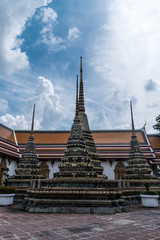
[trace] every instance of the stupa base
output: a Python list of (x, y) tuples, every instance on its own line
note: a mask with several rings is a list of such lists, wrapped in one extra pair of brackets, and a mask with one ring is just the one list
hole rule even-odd
[[(128, 212), (128, 206), (107, 207), (79, 207), (75, 206), (73, 207), (66, 206), (52, 207), (46, 206), (48, 207), (40, 206), (27, 206), (25, 209), (25, 211), (27, 211), (30, 213), (56, 213), (73, 214), (104, 214), (108, 215), (117, 213)], [(23, 208), (20, 209), (24, 210)]]
[(94, 188), (83, 189), (81, 188), (57, 188), (47, 189), (29, 189), (23, 203), (19, 209), (32, 213), (65, 213), (88, 214), (111, 214), (124, 212), (128, 211), (128, 206), (125, 201), (122, 197), (122, 192), (117, 189), (112, 190), (101, 188), (94, 189)]

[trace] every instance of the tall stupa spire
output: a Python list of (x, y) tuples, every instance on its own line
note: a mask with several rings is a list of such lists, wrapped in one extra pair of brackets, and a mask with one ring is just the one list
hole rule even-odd
[(131, 141), (130, 146), (131, 144), (130, 152), (130, 156), (132, 157), (137, 156), (135, 155), (141, 156), (143, 155), (140, 149), (140, 147), (139, 142), (135, 133), (134, 121), (133, 117), (132, 102), (130, 99), (130, 108), (131, 114), (132, 130), (132, 134)]
[(80, 57), (80, 82), (79, 97), (79, 112), (85, 112), (84, 98), (83, 83), (83, 76), (82, 61), (82, 57)]
[(76, 89), (76, 104), (75, 113), (75, 117), (74, 121), (79, 120), (79, 109), (78, 96), (78, 74), (77, 76)]
[(31, 134), (33, 134), (34, 128), (34, 123), (35, 109), (35, 103), (33, 109), (32, 121), (31, 130)]
[(134, 123), (133, 114), (132, 105), (132, 101), (130, 99), (130, 106), (131, 116), (132, 128), (132, 132), (136, 131), (135, 130)]
[(32, 120), (31, 129), (31, 133), (27, 143), (25, 152), (32, 152), (36, 153), (35, 145), (34, 138), (34, 134), (33, 136), (34, 130), (34, 123), (35, 109), (35, 105), (34, 103), (33, 109)]
[(60, 171), (54, 174), (54, 177), (59, 178), (74, 178), (78, 177), (93, 178), (97, 177), (98, 175), (95, 170), (93, 164), (92, 166), (92, 161), (88, 155), (87, 147), (82, 132), (82, 128), (80, 122), (79, 114), (78, 87), (78, 76), (77, 74), (76, 93), (76, 100), (75, 115), (71, 129), (71, 132), (67, 142), (67, 148), (64, 153), (64, 158), (62, 158), (61, 162), (59, 165), (59, 169)]

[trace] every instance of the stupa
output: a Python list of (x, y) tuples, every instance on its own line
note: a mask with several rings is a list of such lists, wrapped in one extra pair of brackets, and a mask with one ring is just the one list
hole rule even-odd
[(126, 211), (127, 207), (123, 205), (122, 192), (117, 181), (108, 181), (106, 176), (103, 173), (103, 168), (99, 159), (98, 156), (93, 138), (89, 126), (87, 116), (85, 112), (84, 105), (82, 70), (82, 57), (81, 60), (81, 70), (80, 85), (79, 98), (78, 95), (78, 78), (77, 76), (76, 99), (76, 105), (74, 118), (67, 144), (67, 148), (64, 153), (64, 155), (59, 166), (59, 172), (55, 173), (52, 179), (45, 179), (41, 181), (41, 186), (38, 188), (32, 188), (28, 189), (24, 204), (22, 206), (23, 210), (31, 212), (45, 212), (68, 213), (101, 213), (110, 214), (112, 213)]
[(16, 174), (12, 176), (8, 179), (7, 185), (17, 187), (17, 191), (16, 198), (14, 198), (18, 201), (21, 201), (22, 197), (23, 198), (26, 191), (28, 187), (32, 187), (35, 183), (35, 181), (33, 180), (43, 179), (43, 175), (42, 177), (40, 166), (37, 164), (39, 163), (38, 156), (36, 152), (34, 137), (34, 122), (35, 110), (35, 106), (34, 104), (33, 112), (31, 129), (31, 133), (28, 140), (25, 151), (24, 152), (22, 155), (22, 157), (19, 161), (19, 163), (17, 168), (15, 171)]
[(32, 122), (31, 131), (31, 133), (27, 143), (26, 148), (18, 165), (18, 168), (15, 170), (16, 174), (14, 177), (16, 179), (39, 179), (43, 178), (41, 174), (41, 170), (39, 165), (38, 164), (39, 160), (38, 159), (38, 155), (37, 155), (35, 146), (33, 130), (34, 126), (34, 125), (35, 105), (34, 103)]
[(128, 166), (126, 168), (125, 174), (124, 178), (130, 180), (137, 180), (142, 179), (144, 180), (156, 178), (151, 174), (152, 171), (147, 160), (144, 157), (142, 151), (141, 153), (140, 145), (135, 132), (134, 122), (133, 115), (132, 106), (132, 102), (130, 101), (131, 118), (132, 124), (132, 133), (130, 145), (130, 153), (128, 162)]
[(95, 170), (94, 164), (89, 156), (88, 151), (85, 140), (82, 133), (82, 128), (80, 123), (79, 114), (78, 90), (78, 75), (77, 77), (77, 81), (76, 102), (75, 115), (71, 130), (71, 133), (67, 143), (67, 148), (65, 152), (64, 153), (64, 157), (59, 165), (59, 170), (61, 171), (55, 174), (54, 173), (54, 177), (63, 178), (87, 178), (94, 178), (98, 177), (98, 173)]
[(103, 169), (102, 165), (101, 167), (101, 162), (98, 155), (95, 144), (92, 134), (90, 130), (87, 116), (85, 112), (84, 96), (83, 83), (83, 77), (82, 60), (82, 56), (80, 59), (80, 80), (79, 97), (79, 114), (80, 124), (82, 129), (82, 133), (85, 141), (87, 150), (88, 152), (88, 156), (90, 157), (93, 167), (95, 171), (100, 176), (98, 177), (102, 177), (105, 175), (102, 175)]

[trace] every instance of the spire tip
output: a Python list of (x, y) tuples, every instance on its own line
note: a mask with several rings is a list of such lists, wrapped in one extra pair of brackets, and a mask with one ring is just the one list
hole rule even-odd
[(34, 127), (34, 121), (35, 109), (35, 105), (34, 103), (33, 109), (32, 122), (31, 129), (31, 133), (33, 133)]
[(84, 99), (83, 84), (83, 77), (82, 62), (82, 57), (80, 57), (80, 81), (79, 96), (79, 112), (85, 112)]
[(132, 100), (130, 100), (130, 108), (131, 114), (132, 128), (133, 133), (135, 131), (134, 122), (133, 115), (132, 104)]

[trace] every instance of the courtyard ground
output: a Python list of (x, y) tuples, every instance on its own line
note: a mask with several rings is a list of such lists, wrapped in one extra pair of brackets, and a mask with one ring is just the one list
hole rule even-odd
[(12, 206), (4, 207), (0, 207), (0, 240), (8, 239), (9, 240), (17, 239), (26, 240), (50, 240), (48, 239), (63, 240), (67, 239), (70, 240), (79, 240), (83, 239), (90, 240), (129, 240), (151, 240), (153, 239), (160, 240), (160, 208), (154, 209), (143, 208), (139, 206), (130, 207), (129, 213), (121, 213), (113, 215), (102, 215), (80, 214), (52, 214), (54, 213), (47, 214), (43, 213), (39, 214), (25, 212), (19, 211), (16, 205)]

